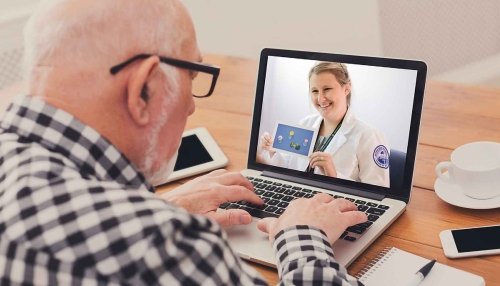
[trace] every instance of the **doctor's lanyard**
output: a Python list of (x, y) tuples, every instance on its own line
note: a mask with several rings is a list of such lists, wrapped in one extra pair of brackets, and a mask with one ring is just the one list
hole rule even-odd
[[(319, 152), (324, 152), (324, 151), (329, 144), (340, 128), (342, 124), (345, 117), (345, 113), (343, 117), (341, 120), (334, 130), (328, 138), (327, 140), (321, 140), (324, 142), (317, 148), (315, 148), (314, 152), (321, 151)], [(311, 168), (311, 166), (309, 164), (305, 172), (313, 173), (314, 172), (314, 168)]]
[(340, 128), (343, 122), (345, 115), (344, 116), (334, 130), (328, 138), (324, 143), (320, 145), (320, 146), (316, 151), (324, 152), (326, 148), (332, 140), (333, 138), (336, 134)]

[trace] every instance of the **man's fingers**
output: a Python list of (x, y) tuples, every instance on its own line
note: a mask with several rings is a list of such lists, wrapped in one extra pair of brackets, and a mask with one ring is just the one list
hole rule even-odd
[(251, 190), (253, 189), (253, 186), (250, 181), (246, 178), (240, 173), (236, 172), (226, 172), (213, 177), (219, 184), (227, 186), (235, 185), (239, 185)]
[(228, 210), (220, 210), (211, 214), (210, 217), (216, 221), (222, 226), (227, 227), (227, 226), (240, 225), (244, 225), (248, 224), (252, 222), (252, 218), (249, 213), (243, 210), (239, 209), (232, 209)]
[(262, 219), (257, 222), (257, 226), (260, 231), (264, 232), (269, 234), (269, 233), (274, 227), (278, 220), (279, 219), (275, 218), (268, 217)]
[(352, 202), (345, 199), (336, 199), (332, 201), (331, 204), (336, 205), (340, 212), (344, 212), (353, 211), (357, 210), (357, 206)]
[(213, 177), (221, 175), (228, 172), (226, 171), (228, 170), (222, 169), (219, 169), (215, 170), (205, 175), (207, 177)]
[(220, 203), (228, 202), (245, 201), (257, 205), (261, 205), (264, 203), (261, 198), (252, 191), (242, 186), (220, 186), (214, 195), (219, 197)]
[(313, 198), (318, 200), (324, 203), (328, 203), (332, 201), (333, 199), (333, 197), (325, 193), (320, 193), (316, 194)]
[(343, 213), (342, 214), (342, 215), (346, 221), (347, 225), (346, 227), (347, 227), (361, 223), (366, 222), (367, 220), (367, 216), (364, 212), (358, 211), (348, 211)]

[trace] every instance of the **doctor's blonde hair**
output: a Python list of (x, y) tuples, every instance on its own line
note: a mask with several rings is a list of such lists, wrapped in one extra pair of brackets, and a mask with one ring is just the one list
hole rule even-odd
[[(317, 75), (324, 72), (328, 72), (334, 75), (339, 83), (343, 86), (347, 84), (351, 84), (351, 80), (348, 71), (347, 67), (344, 63), (334, 62), (317, 62), (311, 69), (309, 73), (309, 81), (313, 75)], [(352, 91), (350, 90), (347, 96), (347, 104), (350, 105)]]

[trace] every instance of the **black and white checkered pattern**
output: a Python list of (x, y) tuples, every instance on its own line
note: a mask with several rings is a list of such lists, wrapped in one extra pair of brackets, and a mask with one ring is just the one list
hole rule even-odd
[[(36, 97), (24, 96), (16, 99), (9, 108), (0, 124), (0, 285), (235, 285), (266, 285), (265, 281), (234, 254), (219, 226), (203, 216), (192, 215), (152, 195), (153, 188), (123, 155), (93, 129), (84, 125), (68, 113), (53, 107)], [(324, 277), (329, 285), (345, 285), (346, 271), (335, 263), (330, 247), (320, 231), (299, 226), (281, 233), (274, 244), (280, 259), (280, 272), (285, 279), (282, 284), (310, 284)]]
[(281, 278), (281, 285), (340, 285), (344, 286), (353, 285), (364, 285), (353, 277), (347, 274), (346, 269), (335, 261), (333, 251), (324, 232), (318, 229), (311, 227), (298, 225), (299, 226), (281, 231), (275, 236), (274, 248), (280, 263), (278, 270)]

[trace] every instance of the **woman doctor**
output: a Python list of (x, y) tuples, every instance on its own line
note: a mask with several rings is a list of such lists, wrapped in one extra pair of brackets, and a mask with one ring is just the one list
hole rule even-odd
[(258, 161), (277, 166), (320, 174), (380, 186), (389, 187), (389, 151), (383, 135), (379, 131), (367, 124), (357, 119), (349, 107), (351, 95), (351, 82), (346, 65), (342, 63), (328, 62), (321, 62), (312, 67), (309, 73), (309, 92), (312, 104), (319, 113), (307, 116), (300, 121), (301, 126), (311, 127), (319, 129), (317, 140), (315, 144), (314, 151), (309, 158), (290, 155), (272, 149), (273, 138), (267, 132), (262, 136), (258, 152)]

